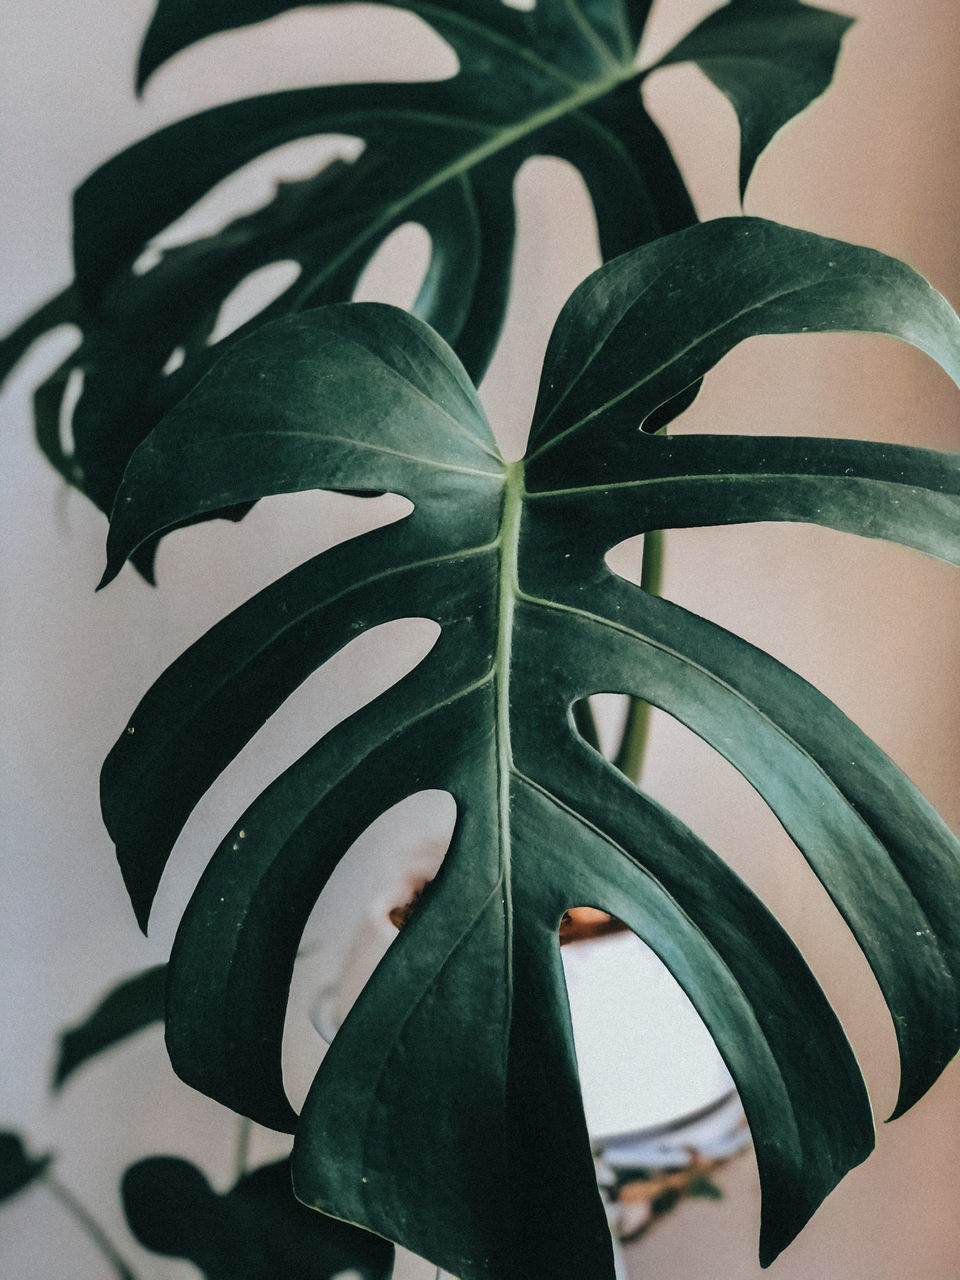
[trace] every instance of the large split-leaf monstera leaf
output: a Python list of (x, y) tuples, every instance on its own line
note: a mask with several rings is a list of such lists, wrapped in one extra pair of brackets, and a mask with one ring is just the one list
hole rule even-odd
[[(432, 244), (429, 268), (414, 309), (454, 346), (473, 377), (482, 373), (496, 341), (507, 301), (514, 234), (513, 181), (522, 163), (536, 154), (559, 156), (580, 169), (594, 202), (602, 254), (606, 259), (694, 221), (694, 211), (669, 150), (642, 103), (636, 55), (650, 0), (541, 1), (527, 13), (493, 0), (389, 0), (423, 18), (454, 48), (460, 68), (452, 79), (427, 83), (359, 84), (280, 92), (218, 106), (161, 130), (110, 160), (78, 188), (74, 208), (75, 285), (10, 336), (0, 350), (0, 373), (45, 329), (71, 318), (83, 329), (83, 343), (37, 392), (36, 417), (40, 444), (65, 476), (107, 512), (134, 447), (202, 375), (221, 350), (267, 318), (349, 298), (366, 264), (391, 231), (410, 221), (424, 225)], [(828, 86), (848, 18), (790, 0), (733, 0), (682, 41), (663, 61), (698, 61), (734, 103), (744, 123), (743, 181), (774, 132)], [(272, 202), (210, 236), (166, 251), (148, 271), (135, 266), (146, 246), (221, 180), (283, 143), (324, 133), (357, 137), (365, 148), (355, 163), (336, 162), (313, 178), (281, 184)], [(203, 36), (265, 20), (299, 6), (291, 0), (161, 0), (142, 49), (141, 80), (165, 60)], [(301, 273), (261, 314), (211, 348), (211, 337), (224, 299), (252, 272), (279, 261), (296, 263)], [(72, 415), (73, 451), (67, 456), (60, 442), (59, 417), (72, 369), (84, 371), (83, 389)], [(144, 548), (139, 563), (149, 573), (150, 552)]]
[[(136, 452), (121, 488), (110, 534), (109, 575), (143, 539), (226, 504), (309, 487), (395, 489), (415, 503), (405, 520), (342, 544), (297, 568), (220, 623), (168, 670), (138, 708), (103, 770), (103, 808), (138, 916), (144, 923), (171, 846), (191, 808), (234, 754), (306, 675), (365, 628), (402, 616), (432, 617), (442, 629), (434, 649), (408, 676), (328, 734), (265, 791), (222, 842), (185, 913), (171, 959), (167, 1038), (176, 1068), (192, 1083), (270, 1126), (297, 1128), (293, 1173), (304, 1200), (402, 1242), (466, 1280), (613, 1275), (580, 1102), (556, 931), (565, 909), (586, 904), (611, 912), (652, 945), (691, 996), (730, 1065), (750, 1121), (765, 1196), (761, 1255), (772, 1258), (873, 1141), (865, 1086), (839, 1024), (798, 952), (769, 912), (702, 841), (625, 779), (575, 732), (571, 706), (596, 690), (627, 691), (676, 716), (728, 758), (763, 795), (826, 885), (874, 968), (897, 1027), (902, 1061), (901, 1109), (920, 1095), (958, 1047), (959, 844), (896, 767), (814, 688), (747, 642), (614, 576), (603, 557), (623, 537), (654, 529), (760, 520), (807, 521), (898, 542), (955, 562), (960, 558), (960, 469), (953, 455), (845, 440), (646, 435), (642, 421), (750, 334), (851, 329), (893, 334), (929, 352), (960, 380), (960, 323), (943, 299), (908, 268), (879, 254), (749, 218), (698, 225), (618, 258), (586, 280), (563, 310), (548, 350), (527, 458), (503, 462), (472, 387), (452, 352), (421, 321), (381, 304), (342, 304), (274, 322), (229, 353)], [(458, 823), (443, 867), (334, 1040), (298, 1123), (283, 1093), (279, 1057), (285, 1002), (299, 937), (317, 894), (356, 836), (391, 804), (422, 788), (445, 788), (457, 801)]]

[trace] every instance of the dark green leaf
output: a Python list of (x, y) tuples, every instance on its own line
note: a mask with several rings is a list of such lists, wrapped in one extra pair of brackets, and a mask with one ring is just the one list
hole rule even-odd
[(0, 1131), (0, 1203), (25, 1188), (32, 1182), (43, 1175), (51, 1160), (49, 1155), (37, 1157), (29, 1155), (20, 1136), (12, 1131)]
[(740, 190), (742, 198), (757, 158), (778, 131), (825, 91), (832, 79), (843, 36), (854, 20), (841, 14), (805, 5), (797, 0), (732, 0), (723, 8), (713, 13), (659, 62), (660, 66), (693, 60), (731, 102), (737, 114), (741, 129)]
[(527, 460), (501, 461), (477, 401), (453, 354), (418, 320), (377, 304), (335, 306), (276, 322), (234, 348), (135, 452), (114, 510), (108, 577), (141, 540), (228, 503), (309, 487), (396, 489), (415, 503), (410, 517), (318, 556), (237, 610), (175, 663), (141, 704), (103, 770), (104, 812), (141, 922), (181, 824), (214, 778), (294, 687), (362, 629), (401, 616), (431, 617), (441, 628), (436, 646), (408, 676), (330, 732), (255, 800), (215, 853), (184, 916), (171, 958), (168, 1042), (175, 1067), (192, 1083), (268, 1125), (295, 1127), (279, 1071), (284, 1005), (300, 936), (317, 895), (355, 838), (392, 804), (425, 787), (451, 792), (459, 820), (443, 867), (334, 1040), (297, 1124), (293, 1174), (302, 1199), (403, 1243), (466, 1280), (613, 1274), (582, 1115), (556, 933), (569, 906), (606, 909), (647, 941), (691, 996), (729, 1064), (750, 1122), (764, 1194), (761, 1257), (770, 1260), (873, 1141), (870, 1109), (858, 1068), (836, 1018), (794, 945), (759, 901), (699, 838), (632, 786), (575, 732), (572, 706), (596, 691), (624, 691), (672, 713), (727, 757), (762, 794), (831, 892), (875, 970), (897, 1027), (903, 1066), (901, 1109), (923, 1092), (960, 1043), (960, 932), (952, 905), (960, 891), (960, 846), (905, 777), (822, 694), (748, 643), (613, 576), (604, 555), (629, 534), (706, 522), (797, 519), (900, 542), (960, 561), (960, 470), (953, 455), (849, 441), (650, 436), (640, 428), (654, 410), (700, 378), (737, 342), (753, 334), (853, 328), (895, 335), (924, 349), (960, 380), (960, 320), (915, 272), (879, 254), (749, 218), (694, 227), (623, 256), (590, 277), (562, 311), (548, 353)]
[[(372, 464), (383, 469), (375, 489), (400, 491), (412, 497), (451, 496), (477, 485), (499, 495), (503, 463), (473, 386), (449, 349), (426, 325), (388, 306), (344, 304), (321, 313), (335, 317), (318, 351), (313, 313), (271, 331), (275, 338), (248, 389), (243, 413), (221, 412), (234, 392), (236, 361), (221, 361), (202, 382), (196, 396), (212, 408), (202, 433), (184, 445), (183, 465), (194, 469), (194, 480), (208, 512), (258, 498), (269, 492), (289, 492), (317, 487), (349, 490), (368, 489)], [(132, 548), (122, 547), (126, 511), (139, 523), (155, 511), (158, 532), (201, 514), (192, 491), (160, 490), (147, 470), (133, 467), (116, 502), (113, 558), (106, 578), (112, 577)], [(288, 386), (305, 392), (320, 376), (333, 399), (343, 435), (334, 434), (327, 463), (318, 459), (312, 446), (320, 433), (307, 395), (287, 396)], [(227, 472), (212, 464), (215, 440), (232, 455), (234, 466)], [(163, 438), (162, 433), (144, 444), (144, 459)], [(331, 468), (322, 485), (317, 485), (317, 464)], [(263, 450), (263, 429), (273, 438), (270, 450)], [(275, 418), (281, 399), (285, 402), (280, 423)], [(417, 431), (411, 438), (409, 421), (416, 420)], [(174, 515), (170, 502), (179, 503), (179, 514)], [(177, 409), (165, 421), (176, 422)]]
[(163, 1022), (166, 965), (157, 965), (124, 980), (111, 989), (84, 1019), (61, 1035), (60, 1050), (54, 1076), (54, 1087), (60, 1088), (72, 1073), (90, 1059), (150, 1025)]
[[(592, 483), (600, 466), (606, 480), (621, 478), (608, 472), (609, 453), (597, 450), (592, 437), (600, 420), (606, 437), (614, 433), (621, 450), (624, 439), (636, 441), (635, 425), (698, 378), (738, 342), (755, 333), (864, 331), (896, 336), (939, 360), (954, 380), (960, 380), (960, 354), (955, 341), (955, 316), (949, 304), (916, 272), (884, 254), (753, 218), (721, 219), (663, 239), (594, 272), (573, 294), (555, 326), (546, 354), (530, 442), (530, 463), (537, 476), (536, 489), (547, 487), (541, 477), (557, 471), (581, 478), (584, 465), (594, 469), (586, 482)], [(639, 264), (656, 289), (638, 290), (630, 262)]]
[[(560, 68), (579, 73), (592, 66), (601, 69), (617, 58), (631, 60), (650, 7), (649, 0), (584, 0), (574, 8), (564, 0), (541, 0), (527, 11), (503, 4), (502, 0), (381, 0), (384, 4), (419, 15), (446, 39), (461, 58), (473, 50), (477, 30), (487, 31), (505, 46), (514, 45), (552, 54)], [(142, 47), (138, 77), (139, 87), (165, 60), (205, 36), (263, 21), (299, 7), (297, 0), (160, 0)], [(323, 7), (341, 0), (311, 0), (314, 7)]]
[[(142, 45), (138, 73), (138, 87), (142, 87), (153, 71), (178, 52), (206, 36), (260, 22), (300, 7), (297, 0), (199, 0), (158, 0), (157, 8)], [(385, 5), (420, 14), (458, 48), (458, 33), (465, 32), (468, 41), (470, 30), (477, 26), (486, 28), (513, 42), (527, 43), (531, 17), (494, 0), (381, 0)], [(312, 0), (313, 7), (324, 7), (340, 0)], [(548, 0), (546, 10), (557, 7)], [(610, 7), (606, 0), (600, 0), (604, 8)]]
[(159, 1254), (190, 1259), (209, 1280), (331, 1280), (348, 1272), (362, 1280), (388, 1280), (392, 1270), (393, 1248), (383, 1239), (305, 1208), (293, 1195), (288, 1159), (264, 1166), (242, 1177), (232, 1189), (221, 1196), (212, 1190), (199, 1168), (175, 1157), (150, 1157), (129, 1168), (124, 1176), (122, 1190), (128, 1223), (141, 1244)]
[[(519, 167), (532, 155), (560, 156), (580, 169), (594, 203), (602, 254), (606, 259), (694, 221), (694, 211), (668, 147), (643, 106), (635, 57), (648, 0), (594, 0), (577, 6), (545, 0), (523, 13), (496, 0), (395, 2), (426, 19), (455, 49), (459, 73), (446, 82), (358, 85), (305, 89), (229, 103), (169, 126), (111, 159), (78, 188), (74, 210), (77, 316), (84, 342), (48, 385), (37, 419), (45, 448), (60, 472), (108, 511), (132, 450), (228, 346), (271, 317), (350, 298), (365, 265), (390, 233), (409, 221), (423, 225), (432, 240), (428, 273), (413, 309), (455, 347), (472, 376), (479, 378), (491, 356), (507, 305), (514, 237), (513, 183)], [(745, 126), (745, 154), (754, 157), (774, 129), (824, 89), (844, 19), (781, 0), (755, 0), (724, 8), (669, 56), (695, 58), (734, 95)], [(281, 185), (271, 203), (208, 237), (168, 251), (148, 270), (133, 269), (143, 250), (218, 182), (285, 142), (327, 133), (362, 139), (364, 152), (351, 164), (337, 162), (310, 179)], [(286, 0), (246, 0), (239, 4), (161, 0), (144, 44), (141, 77), (196, 40), (296, 8)], [(211, 349), (209, 340), (224, 300), (253, 272), (278, 262), (295, 262), (301, 273), (273, 302)], [(74, 369), (84, 371), (84, 387), (73, 414), (74, 454), (63, 458), (58, 441), (60, 392)], [(10, 363), (47, 319), (44, 311), (9, 336), (0, 358)], [(680, 402), (662, 411), (660, 425), (683, 407)]]

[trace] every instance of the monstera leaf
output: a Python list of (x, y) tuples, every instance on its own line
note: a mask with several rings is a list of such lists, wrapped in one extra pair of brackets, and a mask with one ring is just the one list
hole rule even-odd
[(124, 1207), (131, 1229), (144, 1246), (163, 1255), (190, 1258), (208, 1280), (330, 1280), (348, 1275), (359, 1280), (390, 1280), (394, 1250), (387, 1242), (357, 1228), (313, 1213), (297, 1202), (291, 1188), (289, 1159), (265, 1166), (243, 1176), (228, 1192), (220, 1196), (211, 1188), (201, 1171), (185, 1160), (172, 1157), (150, 1157), (129, 1168), (123, 1178)]
[[(699, 838), (635, 787), (577, 734), (571, 708), (594, 691), (625, 691), (671, 713), (722, 753), (763, 795), (827, 887), (873, 967), (896, 1024), (903, 1066), (899, 1110), (914, 1102), (958, 1048), (959, 844), (899, 770), (818, 691), (749, 643), (613, 575), (604, 554), (626, 536), (664, 528), (768, 520), (804, 521), (898, 542), (955, 562), (960, 558), (960, 469), (953, 455), (846, 440), (647, 435), (640, 425), (750, 334), (855, 329), (895, 335), (927, 351), (960, 380), (960, 322), (941, 297), (910, 269), (877, 253), (753, 219), (697, 225), (616, 259), (586, 280), (563, 309), (548, 350), (526, 459), (504, 462), (467, 376), (451, 350), (420, 320), (379, 304), (341, 304), (275, 322), (233, 349), (136, 451), (119, 494), (109, 540), (109, 578), (140, 541), (224, 505), (305, 488), (397, 490), (415, 504), (405, 520), (346, 542), (298, 567), (217, 625), (164, 674), (137, 709), (103, 769), (103, 809), (141, 923), (184, 818), (220, 771), (305, 676), (364, 629), (405, 615), (435, 619), (440, 638), (418, 668), (329, 733), (264, 791), (218, 848), (183, 918), (169, 966), (168, 1043), (175, 1068), (191, 1083), (269, 1126), (296, 1129), (293, 1178), (304, 1201), (399, 1241), (465, 1280), (614, 1274), (582, 1113), (556, 932), (566, 909), (585, 904), (613, 913), (652, 946), (692, 998), (730, 1066), (750, 1122), (763, 1188), (762, 1258), (770, 1260), (873, 1141), (869, 1104), (855, 1060), (832, 1010), (790, 939), (754, 895)], [(447, 858), (332, 1044), (298, 1122), (284, 1094), (279, 1061), (285, 1003), (299, 938), (317, 895), (355, 838), (389, 806), (425, 787), (451, 792), (459, 814)]]
[[(165, 128), (110, 160), (78, 189), (74, 208), (75, 286), (10, 336), (0, 355), (0, 371), (48, 326), (72, 318), (83, 330), (82, 344), (37, 393), (36, 417), (39, 442), (65, 477), (108, 512), (132, 450), (229, 345), (267, 318), (350, 298), (362, 271), (388, 234), (406, 222), (423, 224), (432, 244), (429, 266), (413, 310), (453, 344), (473, 377), (482, 374), (500, 328), (507, 300), (514, 233), (513, 184), (520, 165), (535, 154), (557, 155), (579, 168), (595, 205), (602, 255), (608, 258), (694, 221), (693, 208), (666, 144), (642, 104), (636, 54), (650, 0), (596, 0), (581, 6), (544, 0), (525, 13), (495, 0), (412, 0), (399, 5), (422, 17), (452, 46), (460, 65), (454, 78), (437, 82), (335, 86), (276, 93), (220, 106)], [(663, 60), (698, 60), (734, 103), (744, 123), (743, 180), (773, 133), (828, 85), (848, 19), (792, 0), (732, 0)], [(166, 251), (146, 270), (141, 251), (219, 181), (284, 142), (321, 134), (351, 135), (365, 147), (354, 163), (336, 162), (312, 178), (281, 185), (268, 206), (232, 222), (216, 234)], [(140, 81), (168, 57), (206, 35), (264, 20), (299, 6), (289, 0), (161, 0), (144, 44)], [(222, 303), (251, 272), (278, 262), (296, 264), (299, 274), (258, 316), (210, 347)], [(83, 388), (72, 418), (73, 450), (68, 456), (60, 442), (59, 419), (72, 370), (83, 370)], [(150, 550), (141, 550), (140, 564), (149, 574)]]

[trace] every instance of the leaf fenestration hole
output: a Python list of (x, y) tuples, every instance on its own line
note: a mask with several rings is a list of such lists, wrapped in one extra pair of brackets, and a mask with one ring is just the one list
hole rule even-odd
[[(706, 1026), (674, 977), (651, 949), (628, 930), (614, 928), (618, 921), (561, 949), (586, 1118), (592, 1140), (602, 1141), (676, 1123), (711, 1106), (732, 1091), (734, 1085)], [(574, 908), (575, 917), (587, 909)]]
[(482, 399), (504, 455), (511, 460), (523, 456), (544, 355), (556, 319), (570, 294), (601, 261), (596, 220), (590, 195), (580, 171), (567, 160), (539, 154), (523, 161), (513, 185), (517, 218), (517, 234), (512, 273), (515, 286), (510, 290), (503, 332), (482, 383)]
[(172, 350), (167, 360), (163, 366), (161, 372), (165, 376), (169, 376), (182, 366), (186, 357), (186, 351), (184, 346), (180, 345)]
[(447, 791), (426, 790), (412, 794), (388, 809), (366, 828), (341, 860), (324, 889), (305, 928), (288, 1011), (285, 1039), (289, 1042), (290, 1078), (288, 1085), (292, 1097), (309, 1088), (320, 1047), (315, 1041), (297, 1058), (295, 1046), (303, 1048), (302, 1016), (310, 1020), (323, 1040), (329, 1042), (399, 932), (391, 916), (400, 905), (411, 919), (423, 888), (439, 873), (456, 824), (457, 806)]
[[(191, 642), (221, 618), (307, 558), (358, 535), (404, 518), (414, 509), (410, 501), (396, 494), (361, 498), (333, 491), (314, 490), (268, 496), (262, 499), (239, 525), (212, 520), (166, 536), (159, 550), (158, 571), (165, 581), (178, 581), (190, 595), (190, 627), (182, 632), (183, 644)], [(168, 660), (172, 660), (178, 650), (172, 650)]]
[[(202, 40), (187, 47), (153, 74), (147, 91), (160, 80), (165, 81), (165, 93), (183, 92), (185, 86), (193, 90), (194, 110), (221, 104), (225, 82), (234, 85), (236, 96), (251, 99), (260, 95), (315, 87), (320, 79), (327, 85), (350, 83), (406, 83), (456, 76), (460, 64), (452, 47), (422, 18), (406, 10), (389, 8), (381, 3), (358, 2), (347, 5), (287, 7), (272, 5), (281, 11), (252, 24), (218, 32), (215, 39)], [(318, 74), (318, 49), (322, 56)]]
[(440, 627), (428, 618), (403, 619), (373, 627), (356, 637), (312, 673), (286, 698), (216, 779), (186, 821), (162, 879), (151, 919), (151, 931), (161, 936), (174, 929), (210, 855), (239, 818), (262, 791), (333, 728), (405, 676), (427, 655), (439, 635)]
[(431, 252), (431, 239), (423, 225), (411, 222), (398, 227), (386, 237), (363, 270), (353, 295), (353, 301), (376, 301), (390, 303), (406, 310), (412, 310), (428, 269)]
[[(623, 693), (599, 692), (577, 701), (573, 708), (574, 719), (582, 735), (589, 741), (591, 729), (599, 741), (595, 744), (606, 759), (612, 759), (618, 750), (624, 729), (629, 699)], [(585, 717), (589, 725), (589, 731), (584, 723)]]
[(301, 264), (291, 260), (284, 260), (268, 264), (250, 273), (229, 293), (222, 303), (214, 326), (207, 340), (208, 345), (213, 346), (258, 314), (279, 297), (295, 282), (301, 273)]
[(652, 725), (643, 790), (699, 835), (739, 875), (773, 913), (792, 938), (833, 1005), (856, 1052), (880, 1114), (889, 1114), (897, 1093), (899, 1066), (890, 1016), (866, 958), (823, 885), (765, 800), (748, 780), (714, 748), (669, 713), (659, 711)]
[(151, 241), (141, 252), (131, 265), (131, 271), (134, 275), (141, 276), (146, 274), (161, 262), (163, 255), (163, 249), (156, 243)]
[(613, 573), (629, 582), (639, 585), (641, 578), (644, 535), (640, 534), (628, 538), (615, 545), (605, 554), (605, 563)]
[(73, 457), (75, 446), (72, 425), (74, 412), (82, 394), (85, 380), (84, 370), (75, 366), (70, 371), (63, 394), (59, 411), (59, 433), (61, 449), (66, 457)]
[(218, 233), (233, 219), (254, 213), (263, 208), (273, 199), (278, 183), (310, 179), (336, 160), (352, 162), (366, 149), (363, 140), (350, 135), (330, 134), (296, 139), (272, 149), (241, 167), (218, 183), (176, 220), (151, 240), (131, 266), (131, 270), (138, 275), (145, 274), (158, 264), (165, 251)]

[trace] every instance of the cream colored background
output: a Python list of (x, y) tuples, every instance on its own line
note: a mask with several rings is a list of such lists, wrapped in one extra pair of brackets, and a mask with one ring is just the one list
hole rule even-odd
[[(194, 1269), (145, 1254), (126, 1235), (114, 1190), (120, 1169), (147, 1151), (174, 1151), (201, 1162), (219, 1187), (230, 1181), (233, 1122), (172, 1078), (155, 1031), (82, 1073), (56, 1101), (47, 1092), (54, 1034), (112, 980), (164, 956), (191, 883), (239, 805), (322, 730), (417, 659), (429, 630), (419, 623), (397, 628), (386, 649), (363, 641), (281, 712), (193, 816), (160, 896), (149, 942), (137, 933), (96, 810), (98, 766), (140, 694), (165, 663), (227, 608), (309, 553), (359, 529), (372, 510), (351, 500), (312, 496), (266, 502), (239, 528), (208, 527), (170, 537), (161, 554), (157, 592), (130, 574), (96, 597), (106, 521), (61, 484), (31, 444), (28, 389), (57, 353), (38, 347), (5, 397), (2, 407), (2, 881), (0, 885), (0, 972), (3, 992), (0, 1123), (25, 1130), (36, 1148), (59, 1151), (61, 1175), (102, 1215), (144, 1280), (176, 1280)], [(159, 72), (140, 103), (130, 93), (136, 44), (152, 9), (147, 0), (13, 0), (2, 15), (1, 327), (6, 328), (68, 280), (68, 193), (96, 163), (162, 123), (237, 95), (342, 78), (396, 78), (449, 71), (449, 57), (414, 19), (365, 6), (296, 14), (192, 48)], [(960, 605), (956, 575), (915, 555), (824, 531), (761, 526), (672, 536), (666, 593), (767, 647), (824, 688), (919, 782), (955, 828), (960, 826), (960, 740), (955, 642)], [(956, 0), (851, 0), (844, 8), (862, 19), (848, 38), (836, 86), (769, 149), (748, 192), (748, 211), (872, 245), (908, 259), (960, 303), (960, 105), (956, 91), (960, 38)], [(688, 428), (863, 435), (956, 449), (960, 441), (960, 400), (943, 375), (915, 352), (877, 339), (806, 338), (751, 342), (725, 361), (688, 420)], [(940, 1280), (960, 1272), (960, 1078), (955, 1065), (915, 1112), (881, 1132), (879, 1153), (849, 1178), (770, 1273), (777, 1280)], [(746, 785), (681, 730), (657, 723), (646, 785), (726, 854), (773, 904), (802, 943), (850, 1029), (883, 1117), (895, 1095), (895, 1067), (886, 1015), (863, 963), (800, 861)], [(505, 341), (483, 394), (510, 451), (519, 449), (546, 334), (564, 297), (594, 261), (590, 214), (576, 178), (562, 166), (538, 161), (522, 173), (518, 283)], [(631, 1275), (668, 1280), (754, 1280), (758, 1195), (749, 1159), (725, 1175), (726, 1204), (692, 1203), (630, 1254)], [(691, 69), (663, 72), (648, 91), (680, 154), (703, 216), (735, 212), (735, 133), (728, 105)], [(30, 1280), (99, 1280), (106, 1267), (41, 1189), (5, 1206), (0, 1227), (0, 1274)], [(312, 928), (329, 952), (357, 916), (357, 879), (383, 880), (383, 857), (441, 849), (451, 806), (427, 796), (389, 847), (373, 833)], [(301, 980), (290, 1019), (293, 1092), (305, 1089), (316, 1050), (303, 1014), (318, 978)], [(660, 0), (649, 38), (650, 57), (712, 6), (685, 0)], [(410, 291), (403, 260), (416, 252), (414, 236), (369, 287), (401, 302)], [(275, 1141), (259, 1136), (255, 1156), (272, 1154)]]

